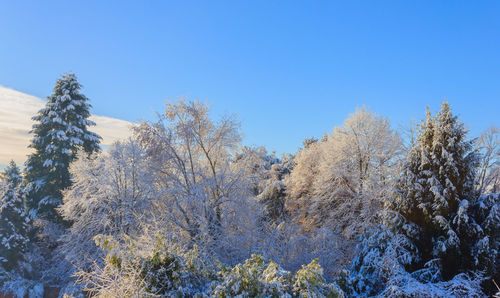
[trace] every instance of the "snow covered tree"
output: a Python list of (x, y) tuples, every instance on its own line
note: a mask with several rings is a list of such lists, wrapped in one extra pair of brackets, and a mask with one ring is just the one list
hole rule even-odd
[(157, 122), (143, 122), (134, 129), (135, 135), (146, 153), (150, 162), (150, 169), (156, 177), (155, 182), (161, 190), (160, 199), (153, 211), (157, 211), (156, 218), (162, 218), (167, 231), (179, 231), (183, 238), (192, 244), (203, 243), (200, 247), (216, 250), (228, 257), (229, 255), (245, 257), (240, 249), (247, 250), (249, 246), (241, 246), (242, 242), (248, 244), (255, 241), (243, 236), (254, 237), (251, 232), (256, 227), (260, 212), (256, 201), (252, 199), (252, 185), (242, 169), (234, 166), (233, 157), (240, 145), (241, 137), (238, 122), (232, 117), (224, 117), (214, 122), (209, 116), (209, 107), (199, 102), (179, 101), (167, 104), (164, 114), (160, 116)]
[(410, 152), (408, 160), (397, 195), (389, 208), (404, 219), (405, 224), (401, 227), (401, 232), (409, 238), (416, 252), (415, 260), (407, 266), (410, 272), (424, 268), (427, 263), (439, 260), (439, 276), (447, 280), (467, 267), (472, 269), (473, 262), (470, 258), (470, 251), (463, 251), (471, 243), (464, 243), (464, 238), (472, 227), (462, 225), (466, 205), (471, 205), (474, 196), (475, 169), (477, 164), (477, 156), (473, 151), (473, 142), (466, 139), (466, 131), (462, 124), (451, 113), (450, 105), (443, 103), (440, 111), (435, 118), (428, 111), (426, 120), (422, 125), (420, 134), (417, 140), (417, 144)]
[(481, 195), (482, 194), (489, 192), (495, 193), (500, 191), (500, 128), (496, 126), (492, 126), (483, 132), (477, 143), (477, 148), (480, 154), (481, 154), (479, 170), (477, 180), (477, 189)]
[(55, 222), (61, 221), (55, 209), (62, 203), (61, 191), (71, 185), (71, 177), (68, 169), (70, 163), (76, 158), (78, 150), (84, 150), (88, 155), (99, 150), (100, 137), (87, 129), (96, 124), (88, 119), (90, 115), (90, 105), (87, 97), (80, 93), (81, 86), (74, 74), (65, 74), (56, 82), (53, 94), (47, 98), (46, 106), (42, 109), (32, 118), (35, 122), (32, 132), (34, 136), (29, 147), (33, 148), (34, 152), (30, 154), (26, 162), (27, 198), (27, 204), (31, 217), (36, 218), (40, 217)]
[(0, 185), (4, 186), (8, 186), (10, 185), (14, 187), (18, 187), (21, 183), (22, 179), (19, 167), (16, 164), (12, 159), (7, 167), (6, 167), (1, 175), (2, 182)]
[(348, 117), (342, 126), (335, 128), (333, 133), (323, 141), (311, 143), (299, 152), (296, 159), (296, 164), (288, 182), (290, 198), (287, 204), (291, 212), (295, 214), (299, 222), (310, 227), (319, 227), (326, 226), (344, 234), (348, 237), (352, 237), (364, 232), (375, 220), (377, 211), (381, 210), (382, 200), (392, 185), (397, 168), (398, 156), (401, 142), (398, 135), (391, 129), (389, 120), (371, 112), (364, 106)]
[[(109, 151), (90, 156), (80, 153), (78, 159), (70, 165), (70, 171), (73, 181), (73, 185), (64, 191), (63, 203), (58, 209), (63, 219), (72, 223), (67, 233), (61, 239), (62, 243), (57, 249), (56, 257), (63, 266), (72, 264), (63, 269), (71, 271), (74, 267), (85, 270), (94, 262), (98, 262), (101, 254), (94, 244), (93, 238), (98, 234), (105, 234), (119, 238), (123, 235), (135, 236), (139, 232), (141, 220), (146, 211), (150, 209), (155, 198), (153, 183), (154, 179), (146, 161), (145, 154), (136, 141), (129, 140), (121, 142), (116, 142), (110, 147)], [(67, 260), (67, 264), (62, 264), (61, 259)]]
[(259, 201), (264, 205), (264, 214), (266, 221), (273, 223), (283, 219), (287, 214), (285, 204), (287, 196), (286, 191), (286, 186), (284, 182), (285, 179), (289, 173), (287, 169), (280, 163), (277, 163), (272, 165), (268, 172), (268, 178), (264, 182), (264, 187), (262, 191), (259, 195)]
[(15, 268), (23, 257), (23, 254), (26, 249), (29, 239), (28, 230), (29, 232), (28, 220), (23, 198), (23, 191), (20, 185), (22, 180), (19, 169), (12, 160), (9, 165), (2, 174), (2, 178), (4, 186), (0, 193), (0, 266), (7, 270)]
[(258, 200), (262, 205), (264, 209), (264, 216), (263, 220), (269, 223), (273, 223), (285, 216), (286, 212), (285, 208), (286, 190), (284, 181), (290, 172), (286, 165), (280, 159), (276, 157), (274, 153), (268, 154), (267, 150), (263, 147), (253, 148), (245, 146), (235, 157), (234, 166), (245, 173), (246, 179), (251, 180), (253, 194), (257, 196)]
[[(334, 243), (336, 257), (329, 256), (329, 267), (324, 262), (326, 258), (318, 257), (324, 267), (331, 273), (350, 263), (355, 251), (355, 247), (359, 242), (359, 237), (372, 228), (378, 219), (377, 213), (382, 210), (383, 202), (393, 186), (399, 169), (400, 139), (397, 133), (391, 129), (389, 120), (362, 107), (346, 119), (343, 125), (335, 128), (332, 134), (320, 141), (312, 143), (300, 150), (296, 155), (294, 168), (286, 181), (287, 197), (285, 206), (293, 221), (304, 228), (304, 234), (316, 245), (322, 246)], [(333, 241), (317, 241), (323, 238), (324, 230), (328, 230), (328, 235)]]
[(312, 226), (309, 214), (309, 207), (311, 198), (314, 197), (315, 183), (320, 179), (319, 166), (321, 161), (322, 149), (321, 145), (324, 143), (313, 142), (298, 152), (295, 157), (293, 169), (286, 184), (289, 197), (286, 200), (285, 205), (287, 210), (298, 224), (306, 226)]
[(401, 141), (397, 133), (391, 129), (390, 121), (363, 106), (347, 118), (342, 126), (335, 128), (333, 133), (323, 145), (323, 153), (319, 168), (320, 174), (315, 189), (315, 195), (311, 203), (312, 219), (316, 225), (325, 225), (341, 232), (349, 238), (362, 234), (376, 222), (377, 212), (382, 209), (383, 201), (394, 184), (395, 176), (397, 172)]
[(310, 138), (305, 138), (302, 143), (303, 147), (303, 149), (306, 149), (311, 145), (318, 142), (318, 139), (317, 139), (313, 137), (308, 137)]
[(255, 196), (259, 195), (263, 189), (263, 181), (267, 179), (269, 175), (269, 171), (272, 165), (278, 162), (278, 159), (273, 155), (269, 155), (267, 151), (264, 147), (254, 147), (244, 146), (241, 150), (234, 155), (233, 168), (243, 171), (251, 186), (252, 191)]
[(464, 127), (451, 112), (450, 106), (445, 102), (435, 118), (428, 110), (426, 120), (421, 123), (415, 145), (408, 154), (400, 180), (397, 185), (395, 195), (388, 200), (384, 217), (384, 224), (378, 232), (363, 241), (360, 252), (353, 265), (357, 281), (355, 289), (372, 295), (383, 289), (384, 284), (393, 290), (407, 288), (409, 283), (440, 283), (444, 286), (453, 288), (452, 280), (466, 281), (468, 276), (472, 278), (463, 288), (470, 286), (472, 292), (483, 279), (480, 275), (497, 276), (500, 221), (500, 196), (494, 195), (478, 198), (474, 186), (478, 157), (473, 148), (473, 142), (466, 139), (466, 131)]

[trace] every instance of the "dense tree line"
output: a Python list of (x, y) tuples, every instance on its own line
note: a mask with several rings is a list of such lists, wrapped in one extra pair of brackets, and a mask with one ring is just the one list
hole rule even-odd
[(90, 131), (90, 106), (74, 74), (68, 74), (59, 79), (45, 107), (34, 118), (32, 148), (23, 172), (13, 162), (5, 170), (1, 178), (0, 225), (0, 289), (37, 292), (42, 284), (62, 287), (61, 293), (77, 296), (88, 295), (125, 297), (192, 296), (334, 297), (355, 296), (416, 297), (483, 296), (495, 292), (491, 278), (499, 281), (500, 207), (500, 154), (499, 129), (493, 126), (477, 139), (469, 139), (465, 128), (445, 102), (435, 116), (429, 111), (421, 123), (410, 127), (408, 139), (392, 128), (389, 120), (363, 107), (351, 114), (342, 125), (320, 139), (307, 138), (298, 152), (278, 157), (264, 148), (243, 146), (239, 121), (230, 115), (213, 120), (208, 105), (184, 99), (167, 103), (164, 112), (154, 121), (145, 121), (133, 127), (130, 139), (117, 142), (103, 152), (99, 147), (100, 137)]

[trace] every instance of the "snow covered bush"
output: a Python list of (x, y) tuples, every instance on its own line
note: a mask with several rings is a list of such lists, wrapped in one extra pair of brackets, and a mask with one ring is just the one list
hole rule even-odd
[(243, 263), (237, 265), (232, 268), (223, 268), (219, 273), (220, 275), (219, 280), (212, 282), (208, 295), (215, 297), (325, 297), (345, 297), (342, 291), (335, 283), (327, 283), (323, 276), (323, 270), (316, 259), (304, 266), (294, 274), (284, 270), (276, 263), (259, 255), (253, 255)]
[(211, 288), (209, 292), (210, 296), (221, 297), (233, 297), (239, 295), (243, 297), (254, 297), (259, 296), (263, 297), (274, 296), (272, 297), (289, 296), (285, 294), (291, 292), (290, 282), (291, 278), (290, 273), (282, 269), (275, 263), (267, 260), (260, 255), (252, 255), (251, 258), (246, 260), (244, 264), (239, 264), (232, 268), (223, 268), (220, 273), (220, 281), (216, 281), (212, 283)]
[(81, 270), (77, 274), (79, 283), (83, 283), (88, 293), (101, 297), (232, 297), (236, 296), (243, 297), (344, 297), (343, 293), (338, 286), (332, 283), (327, 283), (323, 276), (323, 271), (317, 260), (313, 260), (310, 264), (302, 266), (294, 275), (282, 269), (278, 264), (259, 255), (253, 255), (243, 263), (238, 264), (233, 267), (229, 267), (206, 255), (201, 254), (196, 245), (190, 251), (167, 241), (158, 234), (153, 245), (144, 246), (143, 242), (129, 238), (123, 238), (121, 242), (110, 236), (98, 235), (95, 239), (96, 244), (107, 252), (103, 266), (94, 266), (90, 272)]
[[(24, 278), (23, 276), (16, 272), (4, 272), (0, 267), (0, 293), (7, 294), (1, 297), (43, 297), (44, 289), (43, 283), (38, 280), (32, 280)], [(14, 296), (9, 296), (8, 294), (12, 294)]]
[(101, 297), (191, 297), (203, 294), (206, 285), (215, 274), (215, 270), (208, 263), (201, 260), (196, 247), (186, 253), (174, 245), (166, 245), (160, 236), (153, 247), (141, 248), (130, 238), (120, 242), (110, 236), (99, 235), (94, 238), (97, 246), (106, 251), (105, 265), (101, 266), (95, 266), (91, 272), (80, 271), (76, 274), (80, 283), (84, 284), (87, 291), (92, 294)]
[(420, 297), (424, 298), (429, 297), (463, 297), (478, 298), (485, 297), (481, 287), (481, 283), (486, 280), (481, 275), (472, 272), (468, 274), (464, 273), (457, 274), (450, 281), (441, 281), (433, 283), (425, 282), (420, 281), (408, 273), (399, 274), (390, 279), (383, 292), (378, 295), (381, 297), (388, 297), (392, 298), (401, 297)]
[(327, 283), (323, 276), (323, 270), (319, 264), (317, 259), (314, 259), (312, 262), (306, 265), (303, 265), (301, 269), (297, 271), (294, 277), (293, 290), (294, 295), (301, 297), (344, 297), (344, 293), (336, 284), (332, 283)]

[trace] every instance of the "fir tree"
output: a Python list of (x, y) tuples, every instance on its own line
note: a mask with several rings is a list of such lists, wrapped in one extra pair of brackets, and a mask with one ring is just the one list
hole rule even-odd
[(410, 151), (394, 197), (388, 202), (382, 229), (363, 241), (360, 254), (353, 263), (354, 277), (358, 280), (354, 290), (375, 294), (381, 290), (380, 284), (404, 286), (412, 279), (422, 283), (434, 283), (451, 281), (465, 274), (471, 274), (474, 284), (482, 274), (489, 276), (497, 276), (500, 222), (499, 195), (478, 197), (474, 190), (474, 185), (478, 156), (474, 150), (472, 141), (466, 139), (466, 130), (452, 113), (448, 103), (443, 103), (440, 111), (434, 118), (428, 110), (426, 120), (419, 126), (419, 134), (415, 145)]
[[(460, 226), (461, 207), (472, 204), (475, 197), (474, 186), (477, 156), (473, 149), (473, 142), (466, 139), (466, 131), (464, 127), (451, 112), (449, 103), (443, 103), (440, 111), (435, 118), (428, 111), (427, 118), (423, 124), (415, 147), (410, 151), (405, 171), (402, 177), (395, 200), (391, 203), (390, 210), (403, 217), (401, 225), (396, 226), (397, 232), (407, 236), (415, 253), (415, 259), (407, 266), (410, 272), (423, 269), (423, 274), (429, 274), (429, 282), (442, 279), (448, 280), (456, 274), (473, 268), (471, 266), (469, 243), (468, 226)], [(426, 270), (433, 266), (433, 274)]]
[(99, 143), (101, 138), (86, 128), (96, 124), (88, 119), (90, 115), (90, 105), (87, 97), (80, 93), (81, 86), (74, 74), (64, 74), (56, 83), (53, 94), (47, 98), (47, 105), (39, 111), (37, 115), (32, 118), (35, 122), (32, 132), (34, 136), (30, 147), (35, 150), (28, 158), (26, 165), (26, 174), (28, 197), (27, 203), (31, 218), (41, 217), (56, 222), (61, 220), (55, 209), (62, 203), (61, 191), (71, 185), (71, 178), (68, 170), (69, 164), (76, 158), (78, 150), (84, 150), (88, 155), (99, 150)]
[(0, 198), (0, 266), (7, 270), (15, 268), (18, 263), (22, 258), (23, 253), (26, 249), (29, 240), (28, 235), (28, 220), (24, 204), (22, 188), (20, 187), (21, 181), (20, 170), (12, 160), (9, 165), (2, 174), (2, 179), (4, 183)]

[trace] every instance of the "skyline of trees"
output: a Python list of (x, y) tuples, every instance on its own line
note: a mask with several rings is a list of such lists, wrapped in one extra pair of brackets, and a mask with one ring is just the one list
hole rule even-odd
[[(168, 102), (156, 121), (144, 121), (134, 126), (130, 139), (116, 142), (106, 150), (99, 149), (100, 137), (89, 131), (90, 105), (73, 73), (58, 80), (45, 108), (34, 117), (32, 148), (36, 149), (28, 158), (23, 176), (15, 164), (9, 166), (0, 180), (0, 253), (0, 262), (6, 264), (0, 271), (0, 289), (18, 286), (22, 280), (28, 288), (39, 282), (61, 286), (65, 293), (76, 295), (87, 289), (95, 294), (118, 293), (125, 295), (227, 295), (282, 294), (297, 296), (314, 293), (319, 296), (366, 295), (401, 296), (421, 293), (427, 283), (438, 295), (465, 293), (473, 296), (493, 289), (485, 277), (499, 278), (500, 212), (499, 177), (500, 159), (499, 129), (493, 126), (476, 139), (469, 139), (463, 124), (452, 114), (450, 105), (445, 102), (434, 116), (428, 109), (425, 120), (409, 131), (409, 139), (402, 137), (403, 132), (393, 129), (389, 120), (363, 106), (347, 117), (344, 123), (320, 139), (306, 138), (298, 152), (278, 157), (264, 148), (243, 146), (241, 126), (236, 117), (227, 114), (212, 119), (209, 105), (184, 99)], [(189, 277), (185, 283), (176, 279), (179, 274)]]

